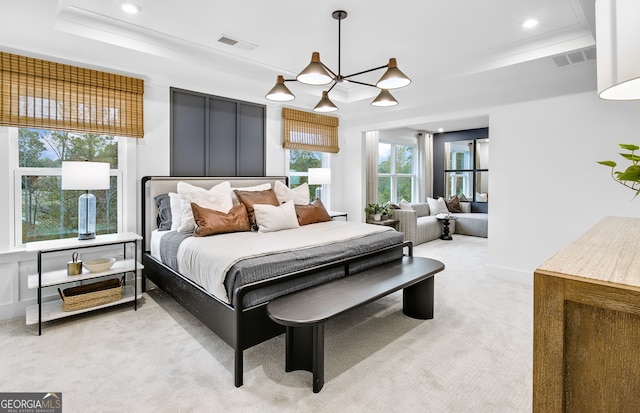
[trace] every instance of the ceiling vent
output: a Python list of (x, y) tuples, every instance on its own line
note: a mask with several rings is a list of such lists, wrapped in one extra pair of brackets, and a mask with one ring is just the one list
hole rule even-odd
[(218, 40), (218, 42), (245, 50), (254, 50), (257, 45), (247, 42), (242, 41), (223, 34)]
[(596, 58), (596, 51), (595, 47), (591, 47), (586, 49), (575, 51), (568, 53), (560, 55), (553, 56), (552, 59), (557, 67), (564, 67), (573, 64), (581, 63), (586, 61), (595, 60)]

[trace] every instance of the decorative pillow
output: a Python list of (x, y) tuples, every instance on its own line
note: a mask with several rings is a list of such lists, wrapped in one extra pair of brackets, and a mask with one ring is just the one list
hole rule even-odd
[(449, 200), (445, 200), (445, 203), (447, 208), (449, 212), (456, 213), (461, 213), (462, 211), (459, 199), (457, 195), (452, 196)]
[(471, 202), (460, 202), (461, 210), (464, 213), (471, 213)]
[(229, 182), (223, 182), (215, 186), (208, 190), (183, 182), (178, 182), (177, 186), (178, 192), (182, 199), (182, 205), (183, 217), (181, 226), (177, 230), (183, 232), (193, 231), (195, 227), (191, 205), (191, 203), (195, 203), (202, 207), (215, 210), (226, 213), (233, 207), (231, 196), (231, 190)]
[(450, 213), (443, 198), (441, 196), (437, 199), (427, 197), (427, 202), (429, 206), (430, 214), (431, 216), (440, 214), (441, 213), (446, 214)]
[(304, 183), (294, 188), (290, 188), (280, 181), (276, 181), (274, 187), (275, 192), (278, 200), (281, 204), (286, 202), (293, 201), (297, 205), (305, 205), (309, 204), (309, 188), (307, 183)]
[(320, 199), (316, 198), (317, 199), (307, 205), (295, 205), (295, 210), (297, 217), (298, 222), (300, 226), (306, 225), (314, 223), (331, 221), (331, 217), (326, 210)]
[(262, 184), (249, 187), (236, 188), (232, 188), (232, 192), (231, 193), (233, 205), (235, 206), (240, 204), (240, 202), (237, 197), (233, 191), (233, 190), (246, 191), (259, 191), (271, 189), (271, 184), (269, 183), (264, 183), (266, 184)]
[(161, 194), (154, 197), (158, 211), (157, 220), (157, 228), (162, 231), (166, 231), (171, 229), (172, 220), (170, 200), (169, 194)]
[(182, 210), (182, 200), (180, 194), (170, 192), (169, 194), (170, 200), (170, 204), (172, 219), (170, 231), (177, 231), (182, 224), (183, 219), (182, 217), (183, 213)]
[(399, 204), (399, 208), (402, 210), (413, 210), (411, 204), (404, 199), (402, 199)]
[(295, 204), (292, 202), (287, 202), (279, 206), (277, 206), (262, 204), (255, 204), (254, 207), (255, 218), (258, 226), (258, 232), (264, 233), (278, 231), (287, 229), (298, 228), (299, 226), (298, 220), (296, 215)]
[(250, 231), (250, 227), (246, 208), (241, 204), (232, 208), (227, 214), (219, 211), (202, 207), (192, 202), (191, 206), (195, 224), (194, 236), (199, 237), (203, 237), (217, 234), (235, 232)]
[(418, 217), (429, 216), (430, 214), (430, 205), (427, 203), (417, 203), (409, 205), (416, 211), (416, 216)]
[(277, 206), (280, 205), (273, 189), (267, 189), (269, 190), (257, 191), (246, 191), (234, 190), (235, 194), (240, 202), (245, 205), (249, 218), (249, 220), (252, 230), (258, 230), (258, 225), (257, 227), (254, 211), (254, 204), (261, 204)]

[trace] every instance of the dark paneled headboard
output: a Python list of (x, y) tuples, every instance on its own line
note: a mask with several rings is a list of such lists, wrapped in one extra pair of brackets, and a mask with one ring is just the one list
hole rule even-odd
[(142, 190), (142, 220), (141, 224), (144, 238), (144, 251), (149, 251), (151, 235), (152, 231), (157, 228), (157, 207), (153, 197), (161, 194), (165, 194), (171, 192), (177, 192), (177, 186), (178, 182), (185, 182), (195, 186), (199, 186), (208, 189), (224, 181), (229, 181), (232, 188), (239, 188), (253, 186), (266, 183), (270, 183), (273, 189), (276, 180), (288, 185), (288, 178), (284, 176), (280, 177), (185, 177), (163, 176), (148, 176), (141, 179)]

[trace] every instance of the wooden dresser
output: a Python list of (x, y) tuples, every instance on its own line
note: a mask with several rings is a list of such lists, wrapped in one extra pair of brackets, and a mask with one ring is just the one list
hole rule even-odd
[(542, 413), (563, 412), (640, 412), (640, 219), (608, 216), (570, 245), (546, 261), (534, 272), (534, 339), (533, 370), (533, 411)]

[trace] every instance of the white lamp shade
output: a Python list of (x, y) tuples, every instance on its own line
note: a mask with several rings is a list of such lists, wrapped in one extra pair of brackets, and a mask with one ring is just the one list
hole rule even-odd
[(596, 0), (596, 36), (598, 92), (601, 99), (622, 100), (640, 99), (640, 0)]
[(308, 168), (308, 183), (312, 185), (316, 185), (329, 184), (331, 183), (331, 168)]
[(110, 167), (109, 163), (101, 162), (75, 161), (66, 161), (62, 163), (62, 182), (61, 186), (63, 190), (97, 190), (110, 188), (110, 178), (109, 173)]

